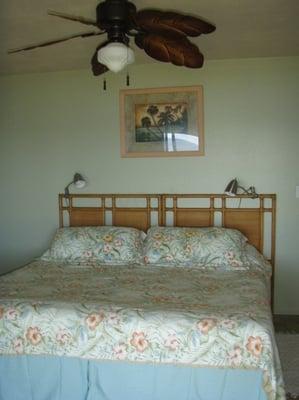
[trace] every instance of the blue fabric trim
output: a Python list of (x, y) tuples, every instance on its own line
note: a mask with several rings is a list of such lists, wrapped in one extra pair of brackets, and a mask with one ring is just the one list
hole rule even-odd
[(229, 369), (180, 367), (173, 365), (131, 364), (124, 362), (112, 362), (108, 363), (63, 357), (29, 356), (0, 356), (0, 400), (141, 400), (241, 400), (267, 400), (262, 387), (262, 371)]

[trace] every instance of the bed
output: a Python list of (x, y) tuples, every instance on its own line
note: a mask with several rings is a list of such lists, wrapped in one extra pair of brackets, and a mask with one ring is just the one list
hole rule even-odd
[(89, 195), (59, 195), (59, 211), (60, 227), (49, 249), (43, 256), (25, 267), (0, 277), (0, 399), (103, 400), (135, 399), (208, 400), (279, 400), (285, 398), (279, 359), (274, 336), (271, 314), (271, 300), (273, 296), (273, 271), (275, 248), (275, 195), (260, 195), (256, 200), (243, 196), (231, 199), (223, 195), (175, 194), (152, 194), (138, 195), (93, 194)]

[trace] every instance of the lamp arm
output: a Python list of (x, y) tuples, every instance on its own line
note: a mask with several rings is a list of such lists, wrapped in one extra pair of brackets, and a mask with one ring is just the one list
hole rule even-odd
[(249, 190), (247, 190), (243, 187), (239, 185), (238, 184), (238, 189), (241, 189), (244, 193), (249, 194), (248, 191)]
[(70, 195), (69, 190), (70, 185), (74, 183), (73, 179), (65, 188), (64, 191), (65, 195), (68, 196)]
[(251, 186), (247, 189), (246, 189), (243, 187), (239, 185), (238, 184), (238, 188), (242, 190), (244, 190), (242, 191), (248, 195), (252, 196), (252, 198), (257, 198), (258, 196), (258, 194), (256, 192), (254, 187), (252, 186)]

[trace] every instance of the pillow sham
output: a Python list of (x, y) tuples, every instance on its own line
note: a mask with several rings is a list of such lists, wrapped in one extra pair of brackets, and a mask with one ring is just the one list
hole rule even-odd
[(137, 263), (141, 261), (142, 257), (142, 244), (145, 233), (134, 228), (103, 226), (92, 226), (90, 227), (71, 227), (58, 229), (51, 244), (50, 248), (40, 259), (47, 261), (60, 261), (68, 263), (93, 263), (114, 264)]
[(242, 233), (236, 230), (232, 229), (213, 227), (199, 228), (161, 227), (149, 228), (144, 244), (144, 262), (147, 264), (172, 265), (222, 266), (238, 268), (243, 266), (242, 256), (242, 252), (247, 239)]

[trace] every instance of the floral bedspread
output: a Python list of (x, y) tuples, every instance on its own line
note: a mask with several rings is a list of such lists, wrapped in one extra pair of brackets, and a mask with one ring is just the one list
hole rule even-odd
[(264, 387), (269, 399), (285, 399), (280, 366), (275, 343), (269, 303), (267, 275), (256, 268), (240, 271), (203, 270), (192, 268), (145, 266), (70, 266), (38, 260), (21, 269), (0, 277), (0, 354), (61, 355), (101, 360), (124, 360), (133, 362), (172, 363), (204, 367), (262, 369), (264, 373)]

